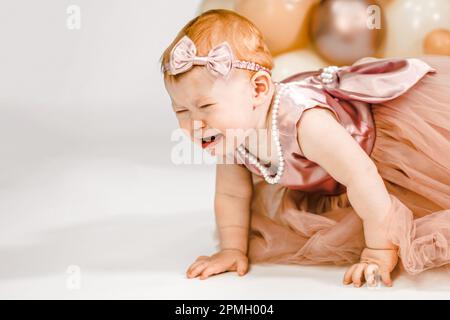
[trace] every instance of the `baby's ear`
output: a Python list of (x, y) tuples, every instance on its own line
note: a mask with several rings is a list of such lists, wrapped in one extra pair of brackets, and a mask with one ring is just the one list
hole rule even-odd
[(250, 81), (252, 86), (252, 93), (254, 100), (255, 98), (255, 103), (262, 103), (267, 99), (270, 94), (271, 90), (272, 82), (270, 74), (265, 71), (262, 70), (258, 71), (252, 76)]

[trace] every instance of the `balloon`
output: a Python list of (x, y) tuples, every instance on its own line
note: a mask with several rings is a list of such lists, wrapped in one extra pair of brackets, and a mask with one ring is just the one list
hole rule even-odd
[(382, 7), (384, 8), (386, 6), (390, 4), (394, 1), (396, 0), (377, 0), (378, 4)]
[(200, 6), (199, 10), (199, 14), (212, 9), (223, 9), (234, 10), (235, 2), (235, 0), (203, 0), (202, 4)]
[(235, 8), (236, 12), (244, 16), (254, 23), (262, 33), (271, 52), (275, 55), (298, 48), (306, 46), (308, 42), (308, 34), (307, 30), (308, 24), (308, 16), (313, 5), (320, 0), (236, 0), (236, 4)]
[(317, 70), (327, 65), (327, 63), (320, 58), (310, 47), (305, 49), (301, 49), (280, 55), (274, 58), (274, 64), (275, 66), (272, 72), (272, 78), (276, 81), (280, 81), (296, 73), (307, 71), (312, 71)]
[(427, 54), (447, 55), (450, 56), (450, 30), (442, 29), (437, 29), (432, 31), (425, 37), (423, 45), (424, 51)]
[(423, 47), (423, 41), (426, 35), (433, 30), (440, 28), (450, 29), (450, 0), (395, 0), (384, 9), (388, 26), (385, 56), (389, 57), (404, 56), (415, 56), (424, 54)]
[(384, 31), (382, 27), (384, 20), (383, 13), (381, 9), (374, 0), (324, 0), (314, 11), (311, 18), (311, 37), (317, 51), (322, 57), (333, 64), (344, 65), (349, 65), (361, 58), (367, 56), (380, 56), (380, 50), (384, 37)]

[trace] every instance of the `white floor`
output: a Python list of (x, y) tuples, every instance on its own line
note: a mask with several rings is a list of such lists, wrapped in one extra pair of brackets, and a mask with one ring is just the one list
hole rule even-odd
[(245, 277), (239, 277), (234, 273), (223, 274), (204, 280), (185, 278), (184, 270), (198, 255), (213, 253), (216, 244), (213, 238), (212, 184), (214, 180), (214, 166), (189, 167), (152, 164), (146, 163), (148, 153), (127, 148), (127, 157), (111, 157), (104, 151), (102, 156), (84, 156), (68, 155), (50, 158), (39, 164), (23, 164), (8, 169), (11, 179), (3, 173), (0, 203), (1, 220), (0, 245), (0, 298), (7, 299), (27, 298), (88, 299), (118, 298), (137, 299), (347, 299), (450, 298), (450, 273), (443, 271), (432, 271), (414, 278), (404, 275), (396, 279), (394, 287), (377, 289), (345, 287), (340, 283), (345, 267), (316, 267), (265, 265), (254, 265)]

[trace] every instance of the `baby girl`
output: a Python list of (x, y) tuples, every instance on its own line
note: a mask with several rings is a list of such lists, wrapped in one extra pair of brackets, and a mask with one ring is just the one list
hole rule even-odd
[(249, 20), (229, 10), (210, 10), (190, 21), (163, 54), (161, 60), (164, 82), (181, 128), (198, 144), (217, 158), (214, 207), (221, 250), (211, 256), (200, 256), (187, 270), (187, 277), (204, 279), (223, 272), (236, 271), (240, 275), (246, 274), (250, 263), (321, 264), (351, 264), (342, 281), (359, 287), (365, 282), (372, 286), (377, 273), (385, 285), (392, 286), (391, 274), (397, 264), (412, 275), (431, 268), (450, 265), (450, 57), (398, 58), (386, 59), (364, 58), (351, 66), (333, 67), (295, 74), (279, 83), (271, 79), (272, 57), (261, 34)]

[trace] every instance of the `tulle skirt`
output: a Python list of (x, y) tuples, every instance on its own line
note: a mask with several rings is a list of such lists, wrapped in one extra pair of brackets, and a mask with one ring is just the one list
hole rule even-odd
[[(437, 73), (427, 75), (417, 84), (402, 96), (382, 104), (374, 104), (372, 108), (376, 129), (376, 138), (374, 148), (370, 155), (384, 181), (392, 201), (386, 224), (390, 240), (398, 246), (401, 264), (408, 273), (415, 274), (430, 268), (446, 265), (450, 266), (450, 57), (429, 56), (420, 58), (436, 69)], [(352, 208), (346, 193), (335, 196), (306, 193), (276, 185), (269, 185), (259, 176), (253, 174), (254, 190), (251, 206), (251, 224), (249, 248), (250, 263), (311, 264), (349, 264), (358, 262), (365, 243), (361, 220)]]

